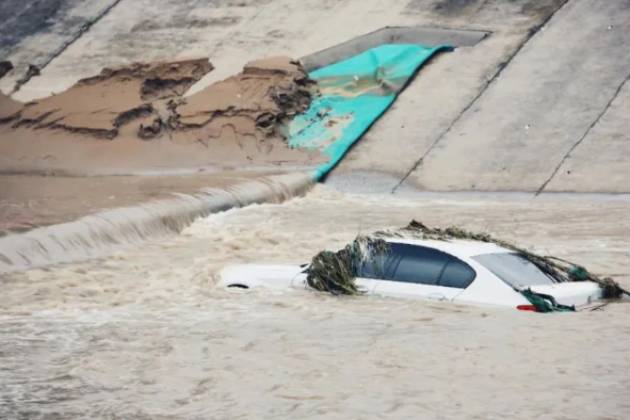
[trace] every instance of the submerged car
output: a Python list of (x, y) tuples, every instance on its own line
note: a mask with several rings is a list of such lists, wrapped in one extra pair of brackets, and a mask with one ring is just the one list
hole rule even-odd
[[(388, 248), (386, 252), (377, 253), (360, 265), (354, 281), (364, 293), (395, 297), (427, 299), (509, 307), (527, 311), (536, 311), (537, 307), (525, 296), (533, 294), (563, 306), (579, 308), (590, 304), (602, 298), (602, 290), (598, 284), (591, 281), (569, 282), (558, 282), (520, 254), (492, 243), (463, 240), (425, 240), (394, 238), (387, 238)], [(249, 264), (229, 266), (221, 271), (219, 284), (226, 287), (252, 288), (260, 286), (274, 288), (309, 288), (307, 280), (308, 265), (265, 265)]]

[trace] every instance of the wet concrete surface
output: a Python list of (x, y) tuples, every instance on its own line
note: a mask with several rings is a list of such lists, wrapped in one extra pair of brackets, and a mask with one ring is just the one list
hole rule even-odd
[[(421, 163), (408, 179), (410, 184), (433, 190), (476, 190), (537, 191), (544, 188), (553, 176), (556, 167), (591, 128), (597, 125), (601, 114), (607, 112), (609, 104), (616, 96), (619, 88), (630, 76), (630, 57), (618, 52), (630, 45), (630, 8), (622, 7), (623, 1), (589, 1), (575, 0), (567, 3), (548, 23), (543, 30), (536, 33), (504, 70), (501, 75), (424, 157)], [(583, 161), (582, 167), (588, 170), (589, 178), (583, 176), (570, 183), (571, 176), (565, 176), (564, 191), (627, 192), (630, 187), (630, 164), (623, 169), (617, 165), (619, 176), (612, 179), (602, 165), (594, 167)], [(599, 131), (600, 157), (615, 156), (621, 151), (608, 142), (609, 135)], [(627, 118), (617, 115), (616, 122), (627, 125)]]
[[(628, 158), (630, 154), (630, 130), (628, 130), (628, 109), (630, 109), (630, 84), (627, 78), (619, 88), (619, 92), (612, 99), (608, 107), (597, 122), (584, 136), (580, 141), (576, 141), (574, 149), (570, 149), (554, 175), (546, 187), (544, 191), (564, 191), (579, 188), (584, 191), (604, 191), (613, 187), (620, 190), (628, 190), (630, 186), (630, 180)], [(598, 176), (594, 177), (593, 174), (606, 174), (606, 176)]]
[[(449, 3), (448, 14), (440, 5), (446, 7), (445, 2), (430, 3), (418, 1), (409, 3), (404, 13), (433, 23), (471, 29), (481, 29), (491, 31), (491, 35), (472, 47), (457, 48), (454, 52), (442, 54), (422, 68), (418, 76), (399, 97), (392, 107), (370, 130), (331, 174), (330, 179), (352, 176), (353, 171), (371, 171), (397, 175), (399, 180), (391, 183), (390, 190), (397, 189), (434, 145), (482, 94), (539, 27), (565, 2), (561, 1), (548, 1), (539, 3), (541, 7), (537, 12), (523, 13), (524, 8), (529, 7), (527, 2), (474, 1)], [(432, 189), (432, 185), (408, 184), (421, 189)]]
[(22, 1), (10, 0), (5, 0), (0, 3), (0, 60), (10, 60), (16, 68), (0, 81), (0, 89), (5, 92), (12, 92), (16, 85), (29, 81), (28, 72), (29, 66), (32, 65), (41, 70), (45, 67), (94, 24), (115, 5), (121, 0), (26, 0)]
[(0, 57), (5, 57), (23, 38), (48, 29), (52, 26), (55, 21), (64, 10), (77, 1), (69, 0), (4, 0), (0, 5), (0, 20), (4, 23), (0, 27)]

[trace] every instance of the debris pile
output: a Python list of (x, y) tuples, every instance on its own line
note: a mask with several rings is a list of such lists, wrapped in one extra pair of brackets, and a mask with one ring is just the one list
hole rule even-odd
[[(307, 282), (310, 287), (316, 290), (329, 292), (336, 295), (345, 294), (351, 295), (361, 293), (354, 281), (359, 268), (364, 264), (369, 263), (375, 264), (371, 257), (376, 254), (387, 252), (389, 247), (387, 243), (382, 239), (360, 236), (340, 251), (334, 252), (325, 250), (317, 254), (312, 260), (308, 268)], [(375, 267), (375, 271), (378, 272), (379, 267)]]

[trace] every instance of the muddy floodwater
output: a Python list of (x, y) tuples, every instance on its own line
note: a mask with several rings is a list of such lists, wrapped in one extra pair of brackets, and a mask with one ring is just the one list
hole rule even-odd
[(627, 198), (559, 195), (536, 198), (516, 195), (428, 195), (399, 198), (376, 196), (348, 196), (318, 185), (309, 195), (278, 205), (259, 205), (218, 214), (197, 221), (180, 235), (99, 260), (3, 275), (0, 284), (0, 418), (242, 419), (479, 418), (621, 419), (630, 418), (630, 304), (621, 301), (598, 311), (547, 315), (444, 303), (367, 297), (340, 298), (303, 291), (228, 291), (215, 287), (215, 272), (226, 264), (238, 262), (304, 262), (323, 247), (339, 248), (358, 233), (406, 224), (412, 217), (436, 226), (455, 224), (469, 229), (482, 230), (540, 251), (581, 262), (598, 274), (615, 276), (627, 288), (630, 284), (630, 202)]

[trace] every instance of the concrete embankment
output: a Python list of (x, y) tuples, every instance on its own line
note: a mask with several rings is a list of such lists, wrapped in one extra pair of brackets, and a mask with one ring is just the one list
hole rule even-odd
[[(464, 43), (452, 53), (439, 56), (426, 67), (392, 107), (357, 144), (327, 180), (352, 190), (469, 190), (609, 192), (614, 193), (630, 192), (630, 166), (621, 158), (630, 152), (624, 111), (628, 104), (628, 57), (623, 53), (630, 43), (630, 8), (626, 0), (519, 0), (507, 2), (496, 0), (411, 0), (404, 2), (344, 0), (323, 8), (320, 1), (267, 0), (263, 2), (214, 1), (210, 8), (206, 2), (122, 1), (104, 14), (90, 12), (100, 18), (15, 94), (15, 99), (28, 100), (62, 91), (81, 78), (97, 73), (101, 67), (127, 64), (136, 60), (172, 60), (209, 55), (216, 68), (191, 87), (190, 95), (240, 70), (244, 63), (260, 56), (281, 55), (304, 57), (387, 26), (434, 27), (485, 32), (489, 35), (477, 43)], [(54, 38), (48, 31), (28, 35), (21, 45), (45, 45)], [(22, 50), (18, 42), (13, 51)]]
[[(400, 98), (394, 109), (380, 120), (329, 179), (349, 190), (373, 183), (380, 190), (470, 191), (583, 192), (630, 193), (630, 168), (625, 159), (630, 153), (627, 125), (629, 57), (623, 53), (630, 45), (630, 8), (627, 1), (598, 1), (570, 0), (546, 8), (510, 9), (506, 2), (493, 12), (485, 11), (491, 35), (474, 48), (462, 48), (440, 58), (427, 68)], [(504, 19), (497, 19), (499, 10), (505, 12)]]
[(204, 188), (192, 194), (178, 194), (173, 198), (157, 200), (134, 206), (111, 209), (82, 217), (75, 221), (37, 228), (22, 234), (11, 234), (0, 238), (0, 273), (25, 269), (50, 264), (74, 261), (106, 255), (114, 250), (138, 244), (146, 240), (179, 232), (196, 219), (212, 213), (256, 203), (269, 202), (279, 202), (303, 193), (311, 186), (312, 180), (311, 175), (306, 173), (292, 173), (257, 178), (250, 181), (237, 183), (221, 188)]
[(507, 66), (501, 75), (428, 152), (422, 162), (409, 178), (409, 182), (433, 190), (567, 191), (630, 192), (630, 164), (620, 163), (621, 156), (629, 156), (628, 115), (621, 115), (617, 109), (623, 106), (624, 95), (617, 95), (630, 76), (630, 55), (624, 53), (630, 46), (630, 8), (628, 2), (571, 0), (554, 15), (542, 31), (537, 32)]
[(9, 60), (13, 63), (14, 69), (8, 76), (0, 81), (0, 89), (6, 92), (17, 90), (24, 84), (40, 74), (40, 70), (44, 68), (60, 55), (105, 15), (111, 11), (121, 0), (52, 0), (48, 1), (28, 0), (17, 1), (9, 0), (0, 4), (0, 20), (2, 24), (0, 31), (0, 59)]

